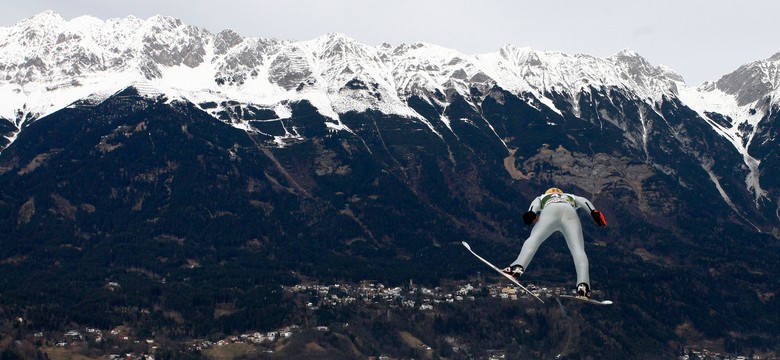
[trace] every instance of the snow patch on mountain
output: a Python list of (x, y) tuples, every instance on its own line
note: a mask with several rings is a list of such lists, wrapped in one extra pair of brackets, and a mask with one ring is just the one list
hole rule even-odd
[[(768, 198), (768, 192), (761, 187), (759, 166), (761, 161), (751, 156), (748, 152), (757, 125), (766, 113), (756, 111), (754, 103), (740, 106), (736, 95), (727, 93), (717, 88), (711, 83), (706, 83), (697, 88), (682, 88), (679, 94), (680, 99), (689, 107), (694, 110), (711, 125), (716, 132), (731, 142), (735, 148), (741, 154), (749, 172), (745, 180), (747, 189), (753, 194), (756, 205), (759, 205), (761, 201)], [(727, 121), (720, 121), (714, 118), (715, 114), (726, 117)], [(753, 129), (748, 132), (743, 129)]]
[(18, 110), (23, 110), (27, 98), (23, 91), (23, 89), (20, 85), (11, 83), (0, 84), (0, 118), (12, 120), (16, 118)]

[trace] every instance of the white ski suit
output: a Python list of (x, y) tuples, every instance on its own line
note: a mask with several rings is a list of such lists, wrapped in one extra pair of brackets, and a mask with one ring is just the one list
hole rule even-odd
[(577, 284), (586, 283), (590, 288), (589, 269), (589, 263), (584, 248), (584, 242), (581, 223), (575, 210), (585, 206), (590, 211), (595, 209), (593, 205), (588, 199), (575, 195), (563, 193), (551, 193), (539, 196), (532, 202), (529, 210), (538, 214), (537, 222), (533, 227), (531, 233), (524, 243), (517, 258), (511, 265), (521, 265), (525, 270), (541, 244), (555, 231), (559, 231), (563, 234), (574, 261), (577, 277)]

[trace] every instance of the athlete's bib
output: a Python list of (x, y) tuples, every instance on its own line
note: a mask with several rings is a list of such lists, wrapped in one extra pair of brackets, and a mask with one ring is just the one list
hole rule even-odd
[(553, 193), (549, 194), (543, 196), (541, 200), (541, 208), (543, 208), (550, 204), (557, 203), (565, 203), (570, 205), (576, 209), (576, 201), (572, 195), (566, 194)]

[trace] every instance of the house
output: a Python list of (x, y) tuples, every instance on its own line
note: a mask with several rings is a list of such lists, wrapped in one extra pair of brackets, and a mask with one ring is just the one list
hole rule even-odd
[(462, 295), (460, 296), (466, 295), (470, 292), (474, 290), (474, 288), (471, 284), (467, 284), (459, 289), (456, 293), (458, 295)]

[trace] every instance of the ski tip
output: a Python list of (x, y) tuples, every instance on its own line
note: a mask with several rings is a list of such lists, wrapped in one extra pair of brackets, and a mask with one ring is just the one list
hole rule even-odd
[(603, 303), (601, 304), (608, 305), (612, 305), (613, 303), (613, 301), (609, 300), (605, 300), (601, 302)]
[(462, 245), (468, 249), (471, 250), (470, 246), (467, 242), (463, 241), (462, 240)]

